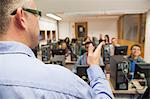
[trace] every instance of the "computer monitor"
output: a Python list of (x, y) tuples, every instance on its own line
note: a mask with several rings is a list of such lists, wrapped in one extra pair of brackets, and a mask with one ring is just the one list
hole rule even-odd
[(136, 66), (135, 70), (135, 74), (136, 76), (137, 72), (144, 73), (145, 75), (145, 77), (147, 81), (147, 86), (148, 86), (146, 90), (140, 99), (149, 99), (150, 95), (150, 91), (149, 93), (150, 89), (150, 72), (149, 74), (150, 70), (150, 63), (136, 63), (135, 66)]
[(78, 65), (76, 69), (77, 69), (77, 75), (84, 80), (84, 81), (89, 82), (88, 75), (87, 74), (87, 70), (88, 66)]
[[(88, 75), (87, 74), (87, 69), (90, 68), (86, 65), (77, 65), (77, 69), (76, 67), (77, 73), (76, 74), (81, 78), (88, 83), (89, 83)], [(100, 66), (104, 73), (104, 71), (105, 67), (106, 66), (102, 65)]]
[(52, 49), (52, 53), (53, 57), (55, 55), (65, 55), (65, 49)]
[(135, 70), (135, 77), (136, 79), (139, 75), (139, 73), (144, 73), (145, 75), (145, 77), (147, 81), (148, 86), (150, 87), (150, 72), (149, 74), (150, 70), (150, 63), (136, 63), (135, 66), (136, 67)]
[(114, 55), (127, 55), (128, 46), (115, 46)]

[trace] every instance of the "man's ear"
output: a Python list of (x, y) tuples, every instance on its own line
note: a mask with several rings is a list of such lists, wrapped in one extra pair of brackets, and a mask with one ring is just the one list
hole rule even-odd
[(26, 28), (26, 21), (25, 17), (26, 17), (24, 13), (22, 8), (18, 8), (16, 12), (16, 15), (15, 16), (18, 27), (24, 29)]

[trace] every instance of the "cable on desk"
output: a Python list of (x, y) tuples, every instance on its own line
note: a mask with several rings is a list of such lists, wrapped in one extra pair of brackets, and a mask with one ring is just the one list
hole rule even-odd
[[(132, 89), (133, 87), (136, 91), (136, 93), (140, 95), (140, 93), (139, 93), (137, 88), (134, 83), (130, 80), (129, 79), (127, 76), (127, 74), (128, 70), (123, 68), (123, 66), (121, 66), (121, 69), (126, 79), (127, 81), (128, 79), (128, 83), (129, 81), (132, 85)], [(125, 66), (129, 66), (129, 65), (127, 61), (123, 61), (122, 63), (127, 65)]]

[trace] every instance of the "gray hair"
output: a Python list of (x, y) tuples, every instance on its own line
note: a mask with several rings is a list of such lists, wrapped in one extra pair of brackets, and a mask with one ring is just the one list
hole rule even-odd
[(29, 0), (0, 0), (0, 34), (7, 32), (9, 26), (11, 13), (19, 7), (23, 6), (27, 1), (31, 1)]

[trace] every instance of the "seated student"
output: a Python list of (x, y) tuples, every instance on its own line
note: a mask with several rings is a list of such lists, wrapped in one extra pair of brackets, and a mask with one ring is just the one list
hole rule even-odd
[(106, 45), (110, 43), (109, 38), (109, 36), (107, 35), (104, 36), (105, 43)]
[(72, 52), (71, 48), (70, 41), (69, 37), (67, 37), (64, 39), (64, 43), (65, 42), (67, 47), (70, 52)]
[(118, 39), (114, 37), (111, 39), (110, 50), (110, 55), (113, 56), (114, 54), (115, 46), (120, 46), (120, 44), (118, 44)]
[(71, 49), (73, 54), (78, 55), (79, 49), (79, 45), (77, 41), (77, 39), (73, 38), (71, 41)]
[[(73, 72), (77, 73), (76, 72), (76, 67), (79, 65), (83, 65), (87, 66), (88, 65), (87, 61), (88, 51), (89, 46), (92, 42), (89, 37), (87, 37), (84, 39), (84, 43), (86, 52), (82, 55), (80, 56), (76, 63), (74, 69), (73, 67)], [(100, 57), (100, 64), (98, 65), (104, 65), (102, 57)]]
[(137, 44), (133, 45), (131, 47), (131, 53), (129, 57), (128, 56), (129, 61), (130, 61), (133, 62), (131, 61), (138, 62), (145, 62), (141, 56), (140, 57), (141, 51), (141, 46)]
[(129, 57), (128, 55), (128, 59), (130, 62), (130, 69), (129, 67), (130, 73), (130, 79), (133, 79), (134, 78), (135, 64), (136, 63), (144, 63), (145, 62), (141, 56), (140, 57), (141, 51), (141, 46), (136, 44), (134, 45), (132, 45), (131, 48), (131, 53)]
[(105, 65), (109, 64), (110, 60), (110, 45), (109, 36), (107, 35), (105, 35), (103, 40), (105, 41), (105, 45), (103, 45), (102, 54), (103, 60)]
[(67, 56), (69, 54), (69, 50), (67, 46), (66, 42), (63, 41), (61, 44), (61, 48), (65, 50), (65, 55)]

